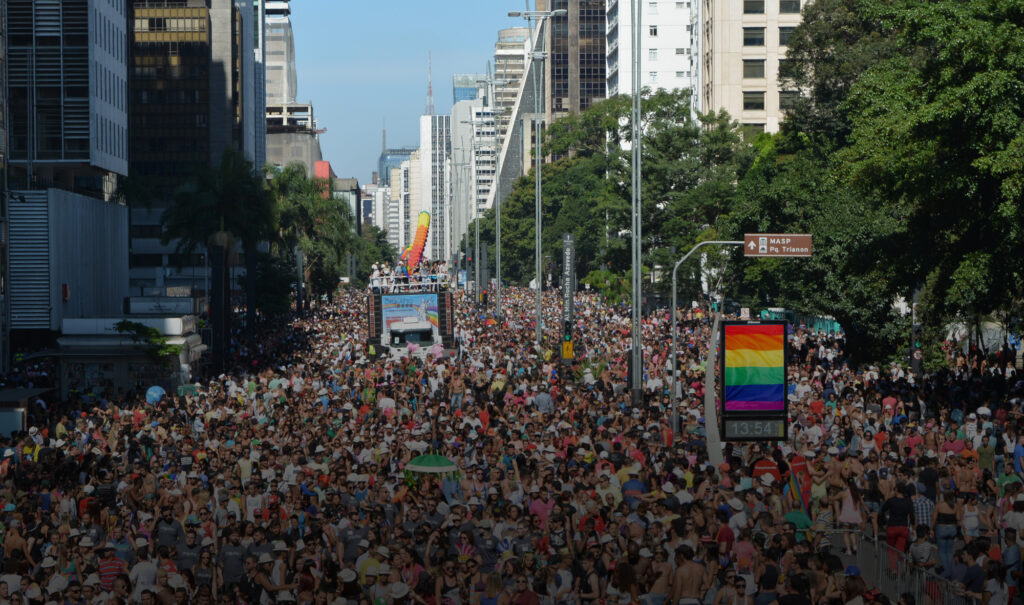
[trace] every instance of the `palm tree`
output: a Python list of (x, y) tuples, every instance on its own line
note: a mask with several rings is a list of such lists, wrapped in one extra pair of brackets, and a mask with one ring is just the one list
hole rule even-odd
[(305, 166), (300, 163), (293, 163), (271, 174), (269, 187), (280, 209), (280, 218), (277, 242), (282, 256), (290, 256), (300, 249), (303, 256), (303, 273), (298, 280), (319, 293), (330, 293), (337, 284), (337, 279), (347, 253), (353, 251), (358, 245), (356, 239), (350, 210), (347, 205), (324, 195), (329, 185), (321, 179), (308, 179)]
[[(276, 228), (277, 214), (273, 199), (253, 166), (238, 150), (230, 147), (224, 151), (218, 165), (199, 168), (191, 178), (174, 193), (173, 202), (162, 216), (163, 231), (162, 240), (164, 244), (177, 239), (176, 253), (189, 255), (199, 248), (226, 247), (232, 237), (240, 241), (246, 260), (247, 316), (247, 333), (252, 339), (255, 320), (256, 264), (258, 242), (271, 238)], [(222, 292), (218, 292), (221, 304), (227, 304)], [(222, 334), (226, 336), (226, 326), (219, 326)]]

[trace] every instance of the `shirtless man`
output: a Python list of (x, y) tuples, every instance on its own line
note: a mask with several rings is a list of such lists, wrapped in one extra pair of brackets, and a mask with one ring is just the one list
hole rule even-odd
[(647, 596), (649, 605), (664, 605), (672, 588), (671, 584), (673, 575), (673, 566), (671, 562), (667, 560), (667, 556), (664, 550), (659, 550), (654, 553), (654, 559), (648, 577), (653, 578), (653, 582)]
[(676, 550), (676, 561), (677, 567), (674, 574), (669, 604), (674, 605), (700, 605), (702, 600), (706, 569), (701, 565), (693, 561), (694, 551), (689, 545), (684, 544)]

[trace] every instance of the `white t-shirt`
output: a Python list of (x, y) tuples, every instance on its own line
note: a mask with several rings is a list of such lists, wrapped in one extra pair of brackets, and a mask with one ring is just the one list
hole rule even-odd
[(991, 594), (987, 605), (1007, 605), (1009, 598), (1009, 592), (1006, 584), (994, 578), (987, 580), (983, 592)]

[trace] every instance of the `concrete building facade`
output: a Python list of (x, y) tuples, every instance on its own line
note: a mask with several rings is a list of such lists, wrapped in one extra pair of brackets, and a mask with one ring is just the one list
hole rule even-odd
[(523, 27), (500, 29), (494, 49), (494, 82), (491, 104), (494, 109), (499, 147), (508, 130), (513, 110), (526, 66), (530, 43), (530, 29)]
[(430, 213), (431, 217), (430, 229), (425, 248), (425, 257), (431, 260), (448, 260), (451, 232), (451, 194), (449, 178), (451, 147), (451, 117), (447, 115), (428, 114), (420, 116), (420, 134), (419, 163), (421, 199), (422, 209)]
[(62, 2), (38, 0), (6, 0), (8, 37), (7, 42), (7, 72), (11, 189), (29, 189), (55, 187), (109, 200), (116, 186), (116, 176), (127, 174), (129, 153), (127, 72), (128, 52), (126, 41), (127, 9), (123, 0), (69, 0)]
[(316, 124), (312, 103), (297, 103), (297, 72), (295, 62), (294, 38), (290, 18), (290, 4), (288, 0), (267, 0), (266, 7), (266, 133), (266, 163), (282, 167), (293, 162), (302, 162), (306, 167), (308, 176), (313, 177), (315, 164), (323, 159), (319, 141), (320, 130)]
[(777, 132), (784, 112), (797, 96), (797, 91), (781, 90), (778, 81), (779, 64), (785, 57), (788, 37), (801, 20), (802, 0), (734, 0), (727, 2), (702, 1), (700, 10), (703, 21), (701, 36), (702, 79), (701, 108), (705, 111), (724, 109), (750, 134), (761, 132)]
[[(187, 0), (172, 5), (162, 0), (133, 0), (129, 43), (131, 51), (131, 173), (151, 181), (156, 191), (172, 192), (193, 174), (196, 165), (217, 163), (228, 146), (239, 150), (255, 164), (262, 156), (260, 131), (265, 131), (265, 118), (258, 112), (255, 50), (256, 30), (252, 0)], [(207, 259), (201, 253), (182, 257), (176, 253), (177, 242), (160, 243), (162, 214), (171, 202), (170, 196), (133, 205), (131, 212), (131, 285), (136, 288), (205, 287)]]
[(464, 100), (473, 100), (487, 95), (487, 74), (457, 74), (453, 76), (453, 103), (457, 103)]
[[(691, 0), (636, 0), (640, 3), (642, 12), (639, 31), (641, 48), (640, 52), (641, 86), (656, 90), (691, 89), (693, 81), (691, 59)], [(608, 96), (632, 94), (633, 71), (632, 40), (634, 26), (630, 0), (607, 0), (606, 17), (606, 79)]]
[(458, 249), (465, 233), (472, 221), (482, 217), (489, 208), (492, 198), (490, 194), (495, 181), (498, 147), (495, 116), (491, 107), (485, 105), (482, 98), (471, 101), (462, 101), (455, 104), (452, 110), (452, 199), (451, 220), (452, 230), (450, 255), (453, 256)]
[(606, 98), (606, 0), (547, 0), (547, 10), (566, 10), (566, 15), (548, 18), (543, 31), (544, 41), (542, 51), (547, 53), (544, 65), (545, 122), (549, 124), (559, 117), (585, 110), (593, 103)]
[[(410, 157), (409, 161), (402, 163), (403, 177), (403, 184), (406, 198), (403, 202), (404, 208), (404, 230), (402, 248), (408, 247), (412, 242), (412, 237), (416, 228), (416, 222), (419, 212), (424, 211), (430, 212), (431, 206), (431, 197), (428, 185), (425, 197), (424, 192), (424, 177), (422, 165), (424, 153), (418, 148)], [(426, 183), (430, 183), (430, 177), (428, 173)]]

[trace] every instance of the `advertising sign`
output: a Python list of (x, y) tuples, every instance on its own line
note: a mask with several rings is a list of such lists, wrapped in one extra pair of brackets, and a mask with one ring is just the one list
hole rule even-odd
[(722, 394), (722, 435), (724, 440), (780, 440), (785, 438), (787, 427), (786, 371), (787, 345), (785, 322), (724, 322), (722, 328), (720, 379)]

